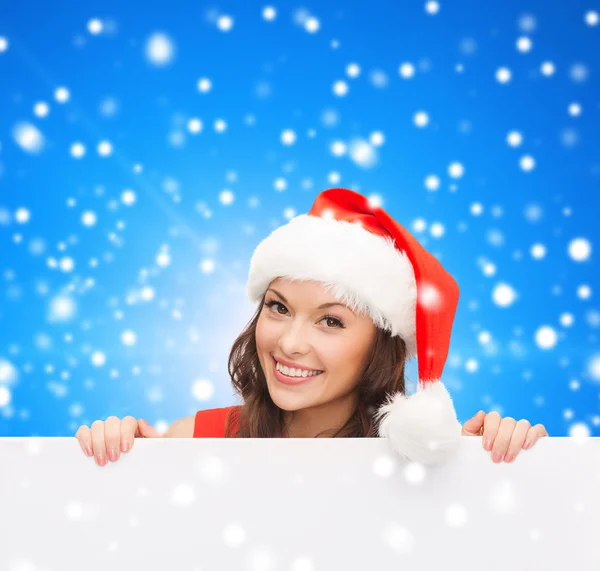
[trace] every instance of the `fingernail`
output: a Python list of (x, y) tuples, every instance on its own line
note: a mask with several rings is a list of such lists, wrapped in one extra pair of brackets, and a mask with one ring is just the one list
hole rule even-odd
[(109, 450), (108, 455), (109, 458), (111, 462), (115, 462), (117, 459), (117, 454), (115, 450)]
[(512, 456), (513, 455), (509, 453), (505, 456), (504, 461), (505, 462), (510, 462), (515, 458)]
[(497, 463), (499, 463), (502, 459), (502, 454), (498, 453), (499, 452), (494, 452), (492, 456), (493, 461)]
[(121, 448), (122, 452), (127, 452), (129, 449), (129, 442), (127, 441), (123, 441), (121, 444)]
[(85, 454), (89, 457), (92, 456), (93, 453), (90, 447), (85, 447), (85, 451), (84, 449)]
[(524, 445), (523, 447), (524, 449), (528, 449), (531, 445), (531, 441), (527, 440)]
[(102, 455), (100, 455), (96, 457), (96, 461), (99, 466), (104, 466), (106, 463), (106, 457)]
[(487, 451), (491, 451), (492, 447), (492, 441), (490, 440), (486, 440), (484, 443), (484, 449)]

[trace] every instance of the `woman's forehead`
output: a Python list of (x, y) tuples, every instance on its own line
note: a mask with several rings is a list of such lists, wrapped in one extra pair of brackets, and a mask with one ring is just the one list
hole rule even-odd
[(327, 289), (327, 284), (316, 280), (296, 278), (278, 277), (271, 282), (269, 287), (277, 289), (283, 293), (287, 292), (291, 295), (295, 292), (302, 293), (309, 290), (312, 293), (318, 292), (324, 297), (328, 296), (332, 298), (334, 297)]

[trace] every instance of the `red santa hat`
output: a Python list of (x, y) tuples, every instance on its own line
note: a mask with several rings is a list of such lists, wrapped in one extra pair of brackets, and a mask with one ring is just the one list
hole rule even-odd
[(404, 340), (408, 358), (417, 356), (419, 381), (416, 392), (411, 397), (399, 391), (388, 396), (388, 401), (375, 412), (379, 436), (388, 438), (393, 448), (403, 457), (426, 464), (433, 464), (444, 460), (459, 447), (461, 429), (450, 395), (440, 380), (448, 353), (452, 326), (459, 297), (459, 289), (456, 282), (435, 257), (423, 248), (416, 238), (384, 211), (359, 193), (344, 188), (334, 188), (320, 192), (308, 214), (297, 216), (275, 230), (258, 245), (251, 259), (247, 288), (248, 296), (253, 303), (260, 301), (272, 281), (278, 277), (319, 281), (340, 301), (356, 311), (367, 313), (377, 326)]

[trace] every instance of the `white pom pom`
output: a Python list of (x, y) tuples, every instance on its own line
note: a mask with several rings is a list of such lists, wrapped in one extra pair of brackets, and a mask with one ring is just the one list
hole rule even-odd
[(388, 402), (380, 407), (375, 416), (376, 420), (380, 420), (378, 431), (380, 437), (388, 438), (392, 447), (400, 456), (426, 465), (430, 465), (444, 462), (459, 449), (462, 427), (457, 418), (451, 398), (445, 386), (439, 381), (432, 381), (418, 384), (417, 392), (409, 397), (399, 392), (390, 398)]

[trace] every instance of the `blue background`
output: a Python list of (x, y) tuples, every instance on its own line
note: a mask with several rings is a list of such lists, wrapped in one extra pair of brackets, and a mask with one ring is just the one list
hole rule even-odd
[[(57, 6), (23, 0), (0, 4), (0, 34), (6, 46), (0, 53), (0, 405), (0, 436), (70, 436), (81, 425), (112, 415), (141, 417), (160, 428), (202, 409), (237, 404), (226, 369), (230, 346), (254, 312), (244, 293), (249, 261), (258, 242), (293, 215), (307, 212), (319, 191), (341, 185), (374, 198), (436, 254), (462, 288), (445, 375), (461, 423), (481, 409), (544, 424), (551, 436), (600, 435), (599, 272), (595, 261), (600, 209), (600, 26), (585, 22), (589, 10), (600, 11), (600, 2), (440, 2), (437, 13), (429, 13), (424, 2), (333, 2), (277, 3), (275, 20), (263, 18), (264, 2), (62, 2)], [(174, 53), (168, 62), (152, 61), (145, 48), (156, 32), (169, 37)], [(510, 284), (517, 297), (507, 308), (493, 301), (497, 285)], [(582, 237), (592, 248), (585, 260), (572, 259), (568, 245)], [(536, 332), (546, 325), (557, 334), (551, 348), (536, 342)], [(19, 124), (44, 141), (36, 152), (18, 134)], [(103, 157), (96, 149), (101, 140), (111, 142), (113, 153)], [(191, 117), (202, 120), (203, 131), (193, 134), (187, 127)], [(85, 156), (76, 159), (69, 150), (77, 141), (85, 146)], [(406, 79), (398, 70), (405, 61), (414, 65), (414, 75)], [(358, 138), (372, 163), (351, 152)], [(55, 90), (62, 86), (70, 90), (67, 102), (56, 101)], [(42, 118), (33, 111), (36, 103), (46, 102), (50, 112)], [(523, 141), (516, 147), (507, 142), (510, 131), (520, 132)], [(135, 192), (136, 202), (128, 206), (121, 198), (125, 189)], [(431, 191), (424, 182), (432, 174), (439, 178), (439, 188)], [(218, 26), (223, 14), (234, 19), (229, 32)], [(296, 132), (295, 144), (281, 142), (286, 128)], [(414, 121), (417, 112), (427, 112), (429, 123), (420, 127)], [(97, 215), (93, 227), (81, 223), (86, 210)], [(508, 67), (512, 80), (502, 84), (496, 71)], [(122, 343), (123, 331), (135, 331), (135, 345)], [(88, 22), (96, 17), (102, 24), (101, 33), (91, 33)], [(332, 150), (333, 142), (344, 142), (347, 152), (339, 157)], [(336, 81), (347, 82), (347, 95), (335, 95)], [(68, 257), (75, 263), (72, 271), (61, 270), (61, 259)], [(212, 90), (200, 92), (197, 82), (209, 77)], [(546, 248), (541, 260), (530, 253), (536, 243)], [(358, 78), (347, 75), (350, 62), (361, 66)], [(532, 171), (521, 167), (525, 155), (536, 160)], [(450, 175), (453, 162), (465, 167), (461, 177)], [(530, 38), (530, 51), (518, 50), (518, 39)], [(317, 31), (306, 30), (309, 16), (320, 22)], [(414, 389), (416, 363), (412, 361), (407, 373)], [(156, 261), (160, 251), (169, 252), (168, 266)], [(369, 143), (374, 132), (383, 133), (383, 144)], [(139, 298), (143, 287), (152, 288), (153, 299)], [(213, 128), (219, 118), (228, 124), (224, 133)], [(555, 65), (551, 76), (542, 72), (544, 61)], [(73, 310), (53, 314), (57, 301)], [(443, 236), (430, 232), (434, 223), (443, 224)], [(580, 286), (588, 286), (588, 296), (577, 294)], [(560, 316), (572, 314), (572, 325)]]

